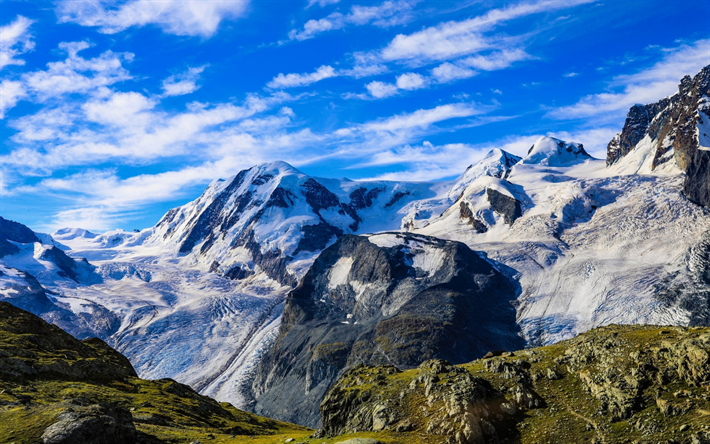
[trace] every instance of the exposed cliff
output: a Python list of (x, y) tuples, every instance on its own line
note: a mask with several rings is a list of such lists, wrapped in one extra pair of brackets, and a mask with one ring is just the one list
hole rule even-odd
[(652, 172), (671, 161), (687, 174), (682, 193), (695, 203), (710, 207), (710, 125), (710, 66), (706, 66), (694, 77), (686, 76), (680, 81), (678, 93), (654, 103), (645, 105), (636, 105), (630, 109), (622, 131), (608, 144), (607, 155), (607, 165), (611, 166), (620, 163), (627, 158), (637, 172)]
[(261, 362), (254, 385), (257, 402), (255, 408), (258, 413), (308, 425), (318, 425), (318, 405), (327, 388), (345, 370), (359, 364), (389, 364), (411, 369), (427, 359), (438, 358), (460, 363), (479, 357), (491, 349), (514, 349), (523, 346), (522, 338), (516, 336), (515, 313), (510, 301), (517, 295), (514, 285), (490, 264), (463, 244), (419, 235), (396, 233), (386, 233), (372, 236), (345, 236), (321, 254), (298, 287), (288, 297), (278, 338), (274, 347)]

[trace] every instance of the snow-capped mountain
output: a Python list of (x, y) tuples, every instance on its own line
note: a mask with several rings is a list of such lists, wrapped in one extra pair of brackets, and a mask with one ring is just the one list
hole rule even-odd
[[(252, 405), (265, 392), (253, 383), (261, 359), (274, 348), (286, 296), (300, 282), (320, 253), (344, 236), (397, 231), (464, 243), (515, 285), (516, 322), (527, 345), (549, 344), (607, 323), (710, 324), (710, 211), (701, 205), (710, 205), (710, 150), (707, 134), (710, 67), (696, 77), (682, 79), (679, 93), (656, 104), (632, 108), (623, 131), (610, 142), (607, 162), (591, 158), (580, 144), (542, 136), (522, 159), (496, 149), (452, 183), (365, 182), (310, 177), (282, 161), (255, 166), (227, 179), (214, 181), (197, 200), (169, 211), (156, 226), (137, 232), (113, 231), (97, 235), (80, 229), (59, 230), (52, 239), (11, 225), (1, 231), (13, 236), (0, 236), (0, 294), (18, 304), (34, 300), (34, 311), (48, 319), (57, 306), (56, 322), (76, 335), (97, 334), (127, 356), (143, 378), (171, 377), (238, 406)], [(332, 267), (323, 267), (310, 281), (324, 282), (333, 277)], [(304, 378), (308, 370), (297, 365), (289, 369)], [(349, 293), (336, 286), (328, 291)], [(66, 322), (72, 316), (84, 323)], [(274, 369), (264, 368), (261, 374), (271, 374)], [(92, 264), (75, 259), (85, 256)], [(299, 354), (287, 348), (281, 352)]]
[(618, 174), (662, 172), (676, 174), (679, 169), (687, 173), (682, 192), (690, 199), (701, 205), (710, 206), (710, 170), (708, 166), (710, 162), (710, 66), (706, 66), (695, 77), (686, 76), (681, 80), (678, 92), (655, 103), (644, 105), (636, 105), (630, 109), (623, 130), (612, 139), (608, 146), (607, 155), (607, 165)]

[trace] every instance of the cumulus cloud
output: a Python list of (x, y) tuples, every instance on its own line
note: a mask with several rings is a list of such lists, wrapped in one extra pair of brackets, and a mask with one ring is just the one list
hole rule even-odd
[[(347, 14), (335, 12), (321, 19), (312, 19), (305, 23), (302, 29), (294, 29), (289, 32), (289, 39), (302, 41), (313, 38), (322, 33), (329, 31), (341, 29), (351, 25), (356, 26), (371, 24), (381, 27), (387, 27), (409, 22), (412, 18), (411, 11), (418, 0), (397, 0), (395, 1), (387, 1), (375, 6), (354, 5)], [(335, 3), (340, 0), (321, 0), (317, 1), (322, 7), (326, 4)], [(308, 4), (308, 8), (317, 2), (312, 1)]]
[(24, 60), (15, 58), (21, 54), (29, 51), (34, 48), (34, 42), (31, 41), (31, 37), (28, 31), (33, 21), (22, 16), (19, 16), (10, 24), (0, 27), (0, 70), (8, 65), (25, 65)]
[(398, 90), (397, 86), (392, 84), (388, 84), (380, 81), (374, 81), (367, 84), (366, 88), (372, 97), (377, 98), (383, 98), (390, 97), (397, 94)]
[(250, 0), (213, 0), (209, 1), (187, 0), (131, 0), (115, 2), (103, 0), (85, 0), (81, 1), (58, 2), (57, 11), (60, 22), (70, 22), (90, 27), (98, 27), (101, 33), (114, 34), (135, 26), (156, 25), (167, 33), (176, 35), (210, 37), (216, 32), (221, 21), (243, 16)]
[(447, 83), (471, 77), (477, 74), (477, 72), (471, 69), (462, 67), (448, 62), (445, 62), (432, 70), (432, 75), (433, 79), (440, 83)]
[(200, 88), (196, 83), (200, 75), (208, 65), (204, 65), (199, 67), (191, 67), (185, 72), (178, 75), (174, 75), (164, 80), (162, 85), (164, 92), (163, 96), (177, 96), (189, 94)]
[(417, 73), (406, 73), (397, 77), (396, 82), (397, 88), (405, 90), (414, 90), (419, 89), (425, 87), (427, 83), (427, 79), (421, 75)]
[(710, 39), (696, 41), (690, 44), (684, 44), (677, 47), (662, 50), (663, 58), (652, 66), (632, 75), (624, 75), (615, 77), (608, 85), (609, 92), (587, 95), (572, 105), (558, 108), (548, 112), (548, 116), (557, 119), (573, 119), (593, 117), (608, 118), (616, 118), (623, 117), (631, 106), (637, 103), (643, 104), (656, 102), (659, 98), (673, 94), (677, 91), (679, 80), (685, 75), (694, 75), (705, 66), (710, 65)]
[(323, 65), (313, 72), (300, 74), (294, 73), (286, 74), (280, 73), (267, 84), (268, 87), (274, 89), (280, 89), (304, 86), (306, 86), (324, 79), (338, 76), (338, 74), (331, 66)]
[(22, 79), (28, 91), (40, 100), (72, 93), (84, 93), (94, 89), (130, 79), (130, 74), (121, 64), (134, 58), (132, 53), (115, 53), (107, 51), (94, 58), (86, 59), (77, 54), (90, 46), (87, 42), (64, 42), (59, 44), (59, 48), (67, 53), (68, 57), (63, 61), (47, 63), (47, 70), (41, 70), (23, 74)]

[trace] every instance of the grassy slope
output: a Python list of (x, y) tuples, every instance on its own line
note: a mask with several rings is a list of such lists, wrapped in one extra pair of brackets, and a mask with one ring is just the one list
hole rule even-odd
[(41, 442), (40, 438), (45, 428), (57, 421), (56, 417), (69, 405), (113, 404), (130, 410), (137, 430), (142, 433), (142, 439), (151, 442), (190, 443), (199, 438), (200, 442), (231, 443), (245, 440), (256, 443), (282, 443), (287, 437), (300, 438), (310, 435), (313, 431), (306, 428), (261, 417), (239, 410), (227, 403), (218, 403), (210, 398), (198, 394), (189, 387), (168, 379), (150, 381), (137, 378), (129, 362), (121, 355), (99, 340), (78, 341), (60, 329), (6, 303), (0, 303), (0, 442), (21, 444)]

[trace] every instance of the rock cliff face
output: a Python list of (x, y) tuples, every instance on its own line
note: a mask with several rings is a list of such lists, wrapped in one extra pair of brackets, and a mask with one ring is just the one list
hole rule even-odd
[(707, 388), (710, 383), (710, 329), (636, 326), (608, 326), (591, 331), (571, 340), (547, 347), (511, 353), (490, 353), (486, 358), (457, 367), (440, 360), (427, 361), (416, 369), (403, 371), (391, 366), (374, 367), (360, 366), (344, 374), (329, 390), (321, 405), (323, 427), (318, 436), (333, 436), (362, 431), (381, 432), (405, 442), (447, 442), (460, 444), (514, 442), (523, 443), (560, 442), (626, 443), (633, 442), (710, 443), (709, 398)]
[(318, 425), (318, 404), (329, 385), (345, 370), (359, 364), (389, 364), (411, 369), (427, 359), (438, 358), (460, 363), (479, 357), (491, 349), (516, 349), (524, 344), (516, 334), (515, 313), (510, 301), (517, 295), (514, 285), (491, 265), (463, 244), (414, 234), (386, 233), (371, 236), (345, 236), (321, 254), (298, 287), (288, 297), (278, 338), (274, 347), (261, 362), (253, 387), (257, 402), (255, 408), (257, 413), (310, 425)]
[(607, 151), (607, 166), (616, 165), (635, 151), (649, 151), (643, 155), (644, 172), (653, 171), (672, 160), (686, 175), (683, 192), (690, 200), (701, 205), (710, 206), (710, 138), (710, 97), (710, 66), (706, 66), (695, 77), (686, 76), (681, 80), (678, 93), (652, 104), (644, 105), (636, 105), (630, 109), (623, 130), (609, 143)]

